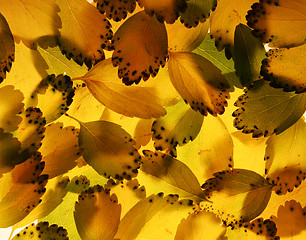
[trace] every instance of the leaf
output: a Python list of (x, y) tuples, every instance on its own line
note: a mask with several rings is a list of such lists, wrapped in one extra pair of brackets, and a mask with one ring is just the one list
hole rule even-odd
[(14, 86), (9, 85), (0, 88), (0, 97), (1, 95), (0, 104), (1, 107), (0, 112), (0, 126), (4, 131), (5, 132), (11, 132), (17, 130), (18, 126), (22, 120), (23, 119), (19, 116), (16, 115), (21, 112), (23, 109), (24, 105), (22, 102), (23, 98), (23, 94), (18, 90), (14, 90)]
[(208, 31), (209, 26), (209, 22), (201, 23), (197, 26), (197, 27), (189, 29), (185, 27), (178, 21), (177, 21), (173, 24), (166, 24), (166, 28), (168, 37), (168, 49), (171, 51), (179, 51), (177, 52), (184, 51), (192, 51), (198, 47), (204, 39)]
[(305, 20), (306, 5), (303, 0), (272, 0), (274, 1), (261, 0), (260, 2), (252, 5), (252, 10), (248, 11), (246, 18), (250, 27), (254, 29), (253, 33), (255, 36), (260, 38), (262, 42), (269, 43), (269, 47), (292, 47), (304, 44), (305, 42), (305, 36), (306, 32), (305, 28), (306, 18)]
[(186, 10), (187, 6), (186, 0), (175, 0), (177, 1), (169, 0), (154, 0), (137, 0), (138, 3), (140, 7), (144, 7), (146, 13), (153, 17), (154, 13), (156, 17), (159, 22), (163, 22), (166, 21), (166, 22), (171, 24), (175, 22), (175, 20), (179, 17), (180, 13), (180, 12), (184, 12)]
[(235, 31), (234, 46), (234, 56), (236, 73), (240, 77), (240, 81), (243, 86), (251, 87), (252, 82), (260, 79), (260, 71), (261, 63), (265, 56), (266, 51), (262, 43), (256, 38), (252, 35), (252, 31), (246, 26), (242, 24), (238, 24)]
[(10, 72), (12, 64), (14, 62), (15, 58), (15, 48), (14, 39), (8, 24), (6, 20), (3, 16), (4, 15), (0, 14), (0, 33), (1, 37), (0, 44), (0, 84), (6, 77), (6, 72)]
[(79, 234), (82, 240), (93, 239), (99, 239), (112, 240), (117, 232), (120, 219), (121, 207), (115, 194), (110, 195), (109, 190), (97, 185), (92, 188), (90, 188), (86, 191), (80, 194), (78, 200), (75, 205), (74, 217)]
[(157, 21), (156, 17), (151, 17), (142, 11), (133, 15), (122, 24), (116, 32), (113, 38), (115, 51), (113, 53), (112, 58), (112, 62), (115, 67), (119, 66), (118, 75), (126, 85), (130, 85), (134, 83), (139, 83), (142, 78), (146, 81), (150, 76), (154, 77), (157, 75), (160, 66), (164, 67), (167, 55), (167, 33), (164, 24)]
[(148, 119), (153, 117), (157, 118), (166, 114), (166, 110), (162, 106), (162, 101), (153, 87), (141, 86), (130, 86), (128, 87), (121, 82), (117, 75), (117, 70), (111, 65), (111, 59), (107, 59), (93, 67), (89, 72), (79, 79), (83, 80), (87, 85), (88, 88), (97, 100), (107, 107), (116, 112), (131, 117), (139, 117)]
[(49, 222), (39, 222), (36, 226), (33, 222), (30, 226), (26, 227), (18, 233), (17, 234), (12, 240), (22, 240), (31, 239), (35, 240), (42, 239), (51, 239), (64, 240), (68, 240), (67, 234), (67, 230), (55, 224), (49, 226)]
[(135, 143), (131, 136), (118, 125), (107, 121), (97, 121), (85, 123), (79, 122), (81, 127), (79, 135), (79, 145), (80, 149), (84, 150), (83, 156), (87, 163), (95, 169), (99, 174), (108, 178), (111, 177), (117, 179), (130, 179), (136, 177), (139, 164), (141, 158), (138, 152), (134, 147)]
[(16, 166), (10, 173), (4, 174), (2, 178), (0, 178), (1, 191), (0, 194), (0, 227), (3, 228), (9, 227), (17, 223), (25, 217), (41, 202), (41, 198), (45, 191), (45, 186), (47, 182), (48, 176), (46, 175), (40, 175), (44, 167), (44, 162), (41, 162), (41, 157), (40, 153), (37, 153), (25, 162)]
[(287, 49), (276, 49), (278, 50), (271, 49), (267, 54), (268, 58), (264, 59), (262, 63), (261, 74), (265, 80), (271, 81), (270, 84), (272, 87), (281, 88), (285, 91), (294, 91), (297, 93), (302, 93), (306, 91), (306, 86), (305, 69), (306, 63), (305, 59), (306, 53), (306, 45), (301, 45), (303, 46)]
[(63, 124), (58, 122), (59, 123), (53, 123), (47, 126), (45, 133), (45, 137), (42, 141), (42, 145), (40, 151), (43, 157), (43, 161), (45, 161), (45, 167), (43, 173), (48, 175), (50, 179), (63, 174), (74, 168), (77, 164), (76, 160), (80, 157), (81, 153), (78, 147), (78, 140), (79, 130), (71, 126), (63, 128)]
[(201, 128), (203, 121), (203, 116), (199, 113), (194, 111), (187, 105), (181, 100), (180, 102), (173, 106), (167, 107), (167, 115), (155, 120), (152, 125), (152, 129), (151, 129), (153, 133), (152, 138), (154, 141), (154, 146), (156, 150), (167, 150), (165, 151), (176, 158), (176, 145), (182, 146), (196, 138)]
[(232, 56), (230, 48), (234, 46), (234, 41), (235, 29), (237, 25), (242, 24), (246, 24), (245, 16), (253, 3), (257, 1), (253, 0), (228, 0), (226, 1), (219, 1), (215, 11), (211, 14), (210, 21), (210, 32), (211, 36), (215, 39), (215, 43), (218, 50), (219, 51), (225, 48), (225, 53), (228, 59)]
[(113, 36), (110, 23), (109, 22), (104, 15), (100, 14), (98, 10), (92, 5), (89, 2), (81, 0), (66, 0), (62, 1), (56, 0), (61, 10), (59, 14), (62, 20), (62, 29), (60, 30), (61, 36), (59, 40), (59, 45), (62, 52), (69, 59), (73, 58), (75, 62), (81, 65), (84, 63), (88, 68), (105, 58), (103, 48), (110, 47), (110, 40)]
[(185, 12), (181, 14), (180, 21), (180, 22), (184, 24), (184, 26), (188, 28), (195, 27), (201, 22), (202, 23), (206, 21), (206, 19), (210, 17), (211, 11), (214, 11), (217, 5), (217, 0), (208, 0), (204, 1), (200, 0), (188, 0), (187, 3), (187, 8)]
[(208, 179), (202, 186), (208, 196), (208, 199), (213, 202), (203, 202), (201, 203), (204, 210), (213, 212), (228, 226), (233, 226), (247, 222), (260, 215), (267, 205), (271, 195), (273, 185), (272, 185), (264, 178), (258, 174), (252, 171), (243, 169), (234, 169), (215, 173), (214, 178)]
[(306, 165), (304, 159), (306, 155), (306, 150), (303, 143), (305, 138), (306, 130), (306, 124), (304, 118), (302, 118), (292, 126), (282, 133), (278, 135), (273, 135), (268, 139), (267, 144), (265, 156), (266, 166), (267, 179), (271, 182), (276, 185), (274, 189), (277, 194), (286, 194), (288, 190), (290, 193), (295, 187), (297, 188), (306, 177)]
[(136, 142), (136, 146), (134, 146), (138, 149), (142, 146), (146, 146), (150, 141), (152, 137), (152, 133), (151, 128), (152, 125), (154, 120), (152, 119), (140, 119), (137, 124), (134, 131), (134, 135), (133, 138), (134, 138)]
[(39, 37), (51, 35), (60, 35), (58, 30), (61, 26), (61, 21), (57, 13), (60, 11), (54, 0), (40, 0), (38, 5), (37, 1), (26, 0), (14, 0), (10, 1), (6, 1), (1, 4), (0, 10), (6, 19), (10, 26), (12, 32), (16, 41), (20, 42), (20, 38), (28, 47), (35, 47), (37, 43), (34, 43)]
[(124, 0), (126, 1), (118, 0), (114, 0), (110, 2), (109, 1), (101, 0), (94, 0), (97, 1), (97, 8), (101, 14), (106, 14), (107, 19), (112, 19), (117, 22), (122, 20), (126, 18), (128, 13), (133, 13), (136, 7), (136, 0)]
[[(178, 160), (170, 156), (160, 152), (154, 152), (147, 150), (143, 151), (144, 156), (142, 160), (143, 162), (141, 169), (146, 175), (150, 175), (159, 180), (160, 181), (165, 182), (173, 187), (174, 191), (179, 194), (181, 198), (191, 198), (200, 201), (206, 200), (202, 190), (198, 181), (194, 174), (185, 164)], [(159, 190), (163, 192), (162, 184), (158, 184)], [(147, 189), (150, 189), (149, 183), (145, 184)], [(155, 181), (153, 180), (151, 184)], [(176, 190), (178, 188), (179, 192)]]
[(196, 240), (200, 239), (213, 240), (219, 239), (225, 233), (223, 233), (226, 228), (222, 225), (220, 220), (213, 213), (202, 211), (190, 214), (186, 219), (182, 219), (179, 225), (175, 236), (175, 240)]
[(235, 118), (234, 125), (239, 130), (243, 129), (242, 133), (252, 133), (252, 137), (269, 136), (274, 133), (279, 134), (291, 126), (304, 114), (306, 107), (306, 95), (302, 94), (296, 94), (282, 91), (281, 89), (276, 89), (271, 87), (264, 81), (256, 81), (252, 87), (243, 95), (239, 97), (235, 104), (239, 108), (232, 114)]
[(199, 55), (187, 52), (170, 52), (169, 67), (169, 72), (172, 83), (182, 97), (195, 111), (199, 111), (202, 115), (207, 116), (208, 112), (214, 116), (218, 114), (223, 114), (227, 105), (226, 99), (229, 98), (229, 93), (224, 89), (229, 88), (229, 86), (224, 76), (222, 75), (220, 70), (207, 60)]
[(138, 202), (123, 218), (120, 222), (118, 231), (114, 239), (128, 240), (139, 239), (170, 239), (174, 237), (177, 226), (181, 218), (185, 217), (192, 212), (193, 203), (188, 200), (182, 200), (178, 201), (178, 196), (174, 195), (168, 195), (163, 197), (164, 193), (158, 193), (160, 194), (150, 196)]

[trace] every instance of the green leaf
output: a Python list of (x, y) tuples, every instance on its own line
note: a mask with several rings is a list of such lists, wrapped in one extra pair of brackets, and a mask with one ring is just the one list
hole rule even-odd
[(243, 24), (238, 24), (240, 25), (236, 26), (234, 42), (234, 55), (235, 67), (237, 74), (240, 78), (241, 83), (243, 86), (250, 87), (252, 83), (260, 78), (260, 72), (261, 64), (262, 60), (266, 57), (265, 55), (266, 51), (262, 43), (256, 38), (252, 34), (252, 30)]
[(152, 131), (153, 133), (152, 138), (154, 141), (154, 146), (156, 150), (166, 150), (171, 156), (176, 156), (176, 145), (182, 146), (196, 138), (201, 128), (203, 121), (203, 116), (198, 112), (193, 111), (189, 106), (185, 104), (183, 100), (181, 100), (175, 105), (167, 108), (167, 115), (158, 119), (153, 122), (152, 127)]
[(290, 92), (284, 92), (280, 89), (271, 88), (266, 81), (256, 81), (252, 87), (249, 90), (245, 91), (245, 94), (239, 97), (235, 104), (239, 108), (232, 114), (235, 118), (234, 125), (237, 129), (242, 130), (243, 133), (252, 133), (252, 137), (269, 136), (274, 133), (279, 134), (294, 124), (304, 114), (306, 107), (306, 94), (297, 94)]
[(212, 202), (202, 202), (201, 205), (206, 211), (211, 211), (221, 218), (222, 221), (228, 226), (235, 226), (251, 220), (261, 214), (261, 213), (265, 208), (269, 201), (272, 191), (273, 186), (264, 178), (258, 174), (252, 171), (243, 169), (234, 169), (215, 173), (214, 178), (208, 179), (202, 186), (205, 190), (207, 197)]

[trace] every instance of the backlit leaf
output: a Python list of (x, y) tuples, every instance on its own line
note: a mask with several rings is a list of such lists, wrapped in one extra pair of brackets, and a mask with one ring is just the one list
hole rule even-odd
[(306, 32), (305, 26), (306, 22), (306, 4), (304, 0), (261, 0), (260, 2), (254, 4), (246, 17), (249, 26), (254, 29), (253, 31), (254, 35), (260, 38), (262, 42), (269, 42), (269, 47), (291, 47), (301, 45), (306, 42), (305, 36)]
[(262, 66), (261, 73), (265, 80), (271, 81), (270, 85), (277, 88), (283, 88), (284, 91), (294, 91), (297, 93), (302, 93), (306, 91), (306, 80), (305, 76), (306, 70), (306, 45), (301, 45), (303, 46), (287, 49), (274, 49), (270, 50), (267, 54), (268, 58), (264, 59)]
[(74, 217), (79, 234), (82, 240), (100, 239), (107, 240), (112, 240), (117, 232), (120, 219), (121, 207), (115, 194), (110, 195), (109, 189), (103, 189), (103, 187), (97, 185), (92, 188), (90, 188), (84, 192), (79, 195), (78, 202), (76, 202), (75, 207)]
[(34, 47), (37, 45), (33, 42), (40, 37), (50, 35), (60, 35), (58, 30), (61, 26), (61, 20), (57, 14), (60, 10), (56, 4), (54, 0), (42, 0), (38, 1), (28, 0), (12, 0), (10, 1), (3, 1), (0, 7), (0, 11), (4, 16), (7, 20), (9, 24), (15, 39), (19, 42), (20, 38), (29, 47)]
[(235, 127), (240, 130), (242, 129), (244, 133), (252, 133), (252, 137), (269, 136), (274, 133), (279, 134), (291, 126), (304, 114), (306, 107), (306, 94), (297, 94), (290, 92), (284, 92), (280, 89), (276, 89), (269, 86), (267, 82), (263, 81), (256, 81), (252, 87), (245, 91), (245, 94), (239, 97), (235, 104), (239, 108), (232, 114), (235, 118), (234, 123)]
[(181, 100), (180, 102), (173, 106), (167, 107), (167, 115), (155, 120), (152, 125), (152, 131), (153, 133), (152, 138), (154, 141), (154, 147), (158, 150), (166, 150), (171, 156), (176, 156), (176, 145), (183, 146), (191, 140), (195, 139), (199, 132), (201, 128), (203, 121), (203, 116), (198, 112), (193, 111), (192, 109)]
[(145, 9), (146, 13), (150, 15), (151, 16), (155, 15), (158, 21), (162, 22), (166, 21), (168, 23), (174, 23), (174, 22), (179, 16), (180, 12), (184, 12), (186, 10), (187, 6), (186, 0), (137, 0), (138, 4)]
[(202, 186), (205, 190), (206, 194), (208, 194), (208, 199), (213, 202), (202, 202), (202, 207), (206, 210), (217, 214), (227, 226), (234, 226), (251, 220), (259, 215), (265, 208), (270, 198), (273, 186), (263, 177), (253, 171), (241, 169), (234, 169), (215, 173), (214, 178), (208, 179)]
[(94, 0), (97, 1), (97, 9), (103, 14), (105, 13), (107, 18), (118, 22), (119, 21), (126, 18), (128, 13), (132, 13), (135, 10), (136, 6), (136, 0), (123, 0), (125, 1), (119, 0), (110, 0), (112, 1), (106, 0)]
[(139, 146), (144, 146), (148, 144), (150, 141), (152, 137), (152, 134), (151, 127), (153, 123), (154, 119), (140, 119), (137, 124), (134, 131), (134, 135), (133, 138), (135, 139), (136, 143), (136, 148), (138, 149), (141, 147)]
[(40, 151), (43, 157), (43, 161), (45, 161), (45, 167), (43, 173), (49, 175), (49, 179), (65, 173), (77, 165), (76, 159), (80, 157), (81, 153), (78, 147), (78, 138), (79, 130), (71, 126), (63, 128), (63, 123), (55, 123), (49, 125), (46, 127), (45, 136), (42, 141), (42, 145)]
[(6, 72), (10, 72), (12, 64), (14, 62), (15, 56), (15, 48), (14, 39), (8, 24), (6, 20), (3, 16), (4, 15), (0, 14), (0, 33), (1, 37), (0, 44), (0, 84), (6, 77)]
[(153, 87), (141, 86), (125, 86), (117, 76), (117, 69), (112, 66), (110, 58), (93, 67), (89, 72), (79, 79), (83, 80), (86, 83), (88, 88), (98, 101), (115, 112), (131, 117), (151, 118), (153, 117), (157, 118), (166, 114), (166, 110), (162, 106), (162, 101)]
[(44, 167), (44, 162), (41, 162), (41, 157), (40, 153), (37, 153), (34, 155), (25, 162), (16, 166), (10, 173), (4, 174), (2, 178), (0, 178), (1, 191), (0, 192), (0, 227), (3, 228), (11, 226), (17, 223), (29, 214), (41, 201), (40, 199), (46, 190), (45, 187), (48, 177), (47, 175), (40, 175)]
[(132, 16), (119, 27), (114, 36), (114, 46), (115, 50), (112, 56), (112, 61), (114, 66), (119, 66), (118, 75), (126, 85), (130, 85), (134, 83), (139, 83), (141, 79), (147, 80), (150, 76), (155, 77), (159, 70), (160, 66), (164, 67), (167, 54), (167, 32), (164, 24), (157, 21), (156, 17), (151, 17), (143, 11), (141, 11)]
[(189, 29), (185, 27), (178, 21), (177, 21), (173, 24), (166, 24), (166, 28), (168, 36), (168, 47), (170, 51), (192, 51), (198, 47), (204, 39), (208, 31), (209, 26), (209, 22), (201, 23), (197, 26), (197, 27)]
[(83, 156), (87, 163), (95, 169), (99, 174), (109, 178), (110, 177), (117, 179), (122, 179), (124, 178), (129, 180), (137, 175), (139, 164), (141, 158), (138, 152), (134, 147), (135, 143), (131, 136), (118, 125), (107, 121), (96, 121), (85, 123), (79, 122), (81, 127), (79, 135), (79, 146), (84, 152)]
[(206, 1), (198, 0), (188, 0), (187, 3), (187, 8), (185, 12), (181, 14), (180, 20), (184, 25), (184, 26), (188, 28), (195, 27), (201, 22), (202, 23), (206, 21), (206, 19), (210, 17), (211, 11), (214, 11), (217, 5), (217, 0), (204, 0)]
[(0, 112), (0, 126), (4, 131), (5, 132), (10, 132), (15, 131), (22, 120), (23, 119), (19, 116), (16, 115), (21, 112), (23, 110), (24, 104), (22, 103), (23, 99), (24, 98), (22, 93), (18, 90), (14, 90), (14, 86), (9, 85), (0, 88), (0, 107), (1, 105)]
[(285, 131), (278, 135), (274, 135), (269, 138), (267, 142), (266, 152), (265, 154), (267, 179), (271, 182), (277, 186), (273, 187), (277, 194), (286, 194), (288, 190), (290, 193), (294, 188), (299, 186), (306, 177), (306, 164), (304, 160), (306, 155), (306, 148), (305, 150), (304, 145), (306, 130), (306, 124), (304, 118), (302, 118), (292, 126)]
[(205, 116), (209, 113), (216, 117), (219, 114), (223, 114), (227, 105), (226, 99), (230, 97), (226, 90), (229, 86), (225, 78), (221, 73), (221, 71), (210, 62), (201, 56), (193, 53), (185, 52), (171, 52), (169, 62), (169, 72), (172, 83), (185, 101), (196, 111), (198, 111)]
[(36, 240), (43, 239), (47, 240), (51, 239), (64, 240), (68, 240), (67, 234), (67, 230), (55, 224), (53, 224), (49, 226), (49, 222), (39, 222), (36, 226), (33, 222), (30, 226), (26, 227), (18, 233), (17, 234), (12, 240), (26, 240), (31, 239)]
[(73, 58), (74, 61), (81, 65), (85, 63), (88, 68), (105, 58), (103, 48), (110, 47), (110, 40), (113, 35), (110, 24), (104, 15), (100, 14), (96, 8), (88, 2), (83, 0), (63, 0), (65, 1), (56, 0), (61, 10), (59, 14), (62, 20), (62, 29), (60, 29), (61, 36), (59, 40), (59, 45), (62, 52), (68, 59)]
[(211, 14), (210, 23), (211, 23), (210, 28), (210, 32), (211, 36), (215, 39), (215, 43), (219, 51), (225, 48), (226, 57), (231, 58), (230, 48), (234, 46), (234, 41), (235, 29), (237, 25), (241, 23), (246, 25), (245, 15), (246, 17), (247, 12), (251, 7), (251, 5), (257, 0), (225, 0), (223, 1), (219, 1), (215, 11)]
[(262, 60), (266, 57), (265, 55), (266, 51), (262, 43), (256, 38), (252, 34), (251, 30), (246, 26), (242, 24), (238, 24), (235, 31), (234, 48), (234, 54), (235, 66), (236, 72), (239, 77), (242, 84), (244, 86), (250, 87), (252, 83), (260, 78), (260, 72), (261, 64)]

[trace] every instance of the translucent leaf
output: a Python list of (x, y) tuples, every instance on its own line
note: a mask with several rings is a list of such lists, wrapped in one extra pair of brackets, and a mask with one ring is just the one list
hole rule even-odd
[(306, 6), (305, 1), (301, 0), (276, 0), (270, 1), (266, 0), (262, 0), (258, 3), (252, 4), (252, 10), (248, 11), (248, 15), (246, 17), (249, 26), (254, 29), (253, 31), (254, 35), (260, 38), (262, 42), (269, 42), (269, 47), (291, 47), (301, 45), (305, 43), (305, 36), (306, 32), (305, 28), (306, 18), (305, 19)]
[(192, 51), (198, 47), (204, 39), (208, 31), (209, 26), (209, 22), (201, 23), (196, 27), (191, 29), (189, 29), (185, 27), (178, 21), (177, 21), (173, 24), (166, 24), (166, 28), (168, 36), (168, 47), (170, 51)]
[(59, 14), (62, 20), (63, 27), (60, 30), (61, 36), (59, 40), (59, 45), (62, 52), (69, 59), (73, 58), (74, 61), (81, 65), (84, 63), (89, 67), (104, 59), (104, 55), (103, 48), (110, 47), (110, 40), (113, 35), (110, 24), (104, 15), (100, 14), (98, 10), (92, 5), (89, 2), (81, 0), (68, 0), (62, 1), (56, 0), (61, 10)]
[(1, 37), (0, 44), (0, 84), (6, 77), (6, 72), (10, 72), (12, 64), (14, 62), (15, 56), (15, 48), (14, 39), (8, 24), (6, 20), (3, 16), (4, 15), (0, 14), (0, 33)]
[(119, 66), (118, 75), (126, 85), (130, 85), (134, 83), (139, 83), (141, 79), (147, 80), (150, 76), (154, 77), (157, 75), (160, 66), (164, 67), (167, 54), (167, 33), (164, 24), (157, 21), (156, 17), (151, 17), (143, 11), (141, 11), (132, 16), (119, 27), (114, 36), (114, 46), (115, 50), (112, 56), (112, 61), (114, 66)]
[(290, 193), (294, 188), (299, 186), (306, 177), (306, 164), (304, 160), (306, 154), (306, 150), (304, 147), (304, 142), (306, 131), (306, 124), (303, 117), (299, 121), (282, 133), (278, 135), (274, 135), (269, 138), (267, 142), (266, 153), (265, 152), (266, 168), (267, 178), (271, 182), (277, 186), (273, 187), (277, 194), (286, 194), (288, 190)]
[(266, 52), (264, 47), (262, 43), (256, 38), (252, 34), (251, 30), (246, 26), (240, 23), (236, 28), (235, 32), (234, 45), (234, 56), (236, 73), (240, 77), (241, 85), (249, 87), (252, 83), (260, 78), (260, 73), (261, 63), (265, 56)]
[(133, 138), (135, 139), (136, 143), (136, 148), (138, 149), (142, 146), (146, 146), (150, 141), (152, 137), (152, 133), (151, 128), (152, 125), (154, 120), (152, 119), (140, 119), (135, 128)]
[(257, 0), (227, 0), (225, 1), (219, 1), (215, 11), (211, 14), (210, 23), (211, 23), (210, 28), (210, 32), (211, 36), (215, 39), (215, 43), (218, 50), (220, 51), (224, 48), (226, 48), (225, 51), (226, 56), (229, 58), (231, 57), (230, 48), (234, 46), (234, 41), (235, 29), (237, 25), (241, 23), (246, 24), (245, 16), (253, 3)]
[(0, 114), (0, 126), (4, 131), (5, 132), (10, 132), (15, 131), (22, 120), (23, 119), (19, 116), (16, 115), (21, 112), (23, 109), (24, 104), (22, 103), (23, 99), (23, 94), (18, 90), (14, 90), (14, 86), (9, 85), (0, 88), (0, 107), (1, 105)]
[(152, 131), (153, 133), (152, 138), (154, 141), (154, 147), (158, 150), (166, 150), (171, 156), (176, 156), (176, 145), (183, 146), (191, 140), (196, 138), (201, 128), (203, 121), (203, 116), (199, 113), (194, 111), (187, 105), (182, 100), (174, 106), (167, 107), (167, 115), (158, 119), (153, 122), (152, 127)]
[(120, 219), (121, 207), (115, 194), (110, 195), (109, 189), (103, 189), (103, 187), (97, 185), (92, 188), (90, 188), (84, 192), (79, 195), (78, 202), (76, 202), (75, 207), (74, 217), (79, 234), (82, 239), (83, 240), (99, 239), (112, 240), (117, 232)]
[(126, 1), (118, 0), (114, 0), (110, 1), (104, 0), (96, 0), (97, 2), (97, 8), (103, 15), (105, 12), (107, 19), (112, 19), (117, 22), (121, 20), (126, 18), (128, 13), (132, 13), (135, 10), (136, 6), (136, 0), (124, 0)]
[(212, 240), (220, 239), (220, 236), (222, 236), (224, 231), (226, 228), (222, 225), (220, 220), (212, 213), (202, 211), (190, 214), (186, 219), (182, 219), (179, 225), (175, 236), (175, 240), (197, 240), (201, 239)]
[(131, 117), (151, 118), (153, 117), (157, 118), (166, 114), (166, 110), (162, 106), (162, 101), (153, 87), (141, 86), (130, 86), (128, 87), (121, 82), (117, 75), (117, 69), (112, 66), (110, 58), (93, 67), (89, 72), (79, 79), (83, 80), (87, 85), (88, 88), (98, 101), (115, 112)]
[(280, 206), (277, 213), (277, 216), (272, 216), (271, 219), (272, 220), (276, 223), (277, 227), (277, 235), (278, 235), (283, 239), (304, 239), (306, 235), (306, 207), (302, 208), (301, 204), (295, 201), (296, 200), (292, 200), (290, 201), (286, 201), (285, 204)]
[[(143, 151), (144, 156), (142, 160), (143, 162), (141, 169), (144, 173), (153, 176), (154, 180), (156, 178), (160, 181), (166, 182), (167, 184), (172, 185), (174, 191), (179, 194), (181, 198), (190, 198), (198, 200), (197, 201), (206, 200), (202, 190), (198, 181), (196, 177), (192, 171), (186, 165), (180, 161), (170, 156), (160, 152), (154, 152), (147, 150)], [(156, 184), (159, 186), (159, 190), (163, 192), (162, 184)], [(150, 188), (149, 184), (146, 184), (142, 181), (140, 182), (149, 188)], [(179, 192), (175, 189), (178, 188)], [(153, 181), (151, 184), (155, 182)]]
[(271, 81), (270, 85), (277, 88), (283, 88), (284, 91), (294, 91), (297, 93), (302, 93), (306, 91), (306, 80), (305, 76), (306, 68), (306, 45), (301, 45), (303, 46), (287, 49), (283, 49), (271, 50), (267, 53), (268, 58), (264, 59), (262, 66), (261, 73), (265, 80)]
[(201, 23), (205, 22), (207, 18), (209, 18), (211, 11), (214, 11), (217, 5), (217, 0), (204, 0), (206, 1), (198, 0), (188, 0), (187, 3), (187, 8), (185, 12), (181, 14), (180, 20), (184, 25), (184, 26), (188, 28), (195, 27), (201, 22)]
[(137, 175), (139, 164), (141, 158), (134, 146), (135, 143), (131, 136), (118, 125), (107, 121), (96, 121), (85, 123), (79, 122), (81, 126), (79, 137), (79, 143), (80, 149), (84, 150), (83, 156), (87, 163), (95, 169), (99, 174), (109, 178), (110, 177), (117, 179), (122, 179), (124, 178), (129, 180)]
[(48, 181), (47, 185), (45, 186), (46, 190), (45, 194), (43, 195), (41, 199), (41, 203), (36, 207), (21, 221), (13, 226), (14, 229), (16, 229), (27, 225), (33, 222), (37, 219), (42, 218), (46, 216), (53, 211), (56, 207), (62, 203), (63, 199), (67, 193), (68, 190), (65, 189), (69, 180), (68, 177), (59, 177)]
[(228, 169), (234, 166), (233, 157), (233, 141), (226, 127), (223, 122), (219, 117), (207, 116), (204, 121), (201, 129), (196, 139), (189, 143), (185, 146), (177, 149), (178, 159), (187, 165), (193, 172), (197, 177), (199, 182), (202, 183), (209, 178), (213, 177), (213, 173)]
[(150, 15), (151, 16), (155, 15), (158, 21), (162, 22), (166, 21), (168, 23), (174, 23), (175, 20), (179, 17), (180, 13), (180, 12), (184, 12), (186, 10), (187, 6), (186, 0), (174, 0), (176, 1), (170, 0), (141, 0), (137, 0), (138, 4), (145, 9), (146, 13)]
[(36, 226), (33, 222), (30, 226), (26, 227), (18, 233), (17, 234), (12, 240), (24, 240), (31, 239), (35, 240), (44, 239), (49, 240), (53, 239), (62, 240), (68, 240), (67, 234), (67, 230), (55, 224), (49, 226), (49, 222), (39, 222)]
[(234, 169), (215, 173), (214, 178), (208, 179), (202, 186), (205, 190), (206, 194), (208, 194), (208, 199), (212, 201), (212, 203), (208, 202), (201, 202), (203, 208), (214, 213), (221, 218), (224, 223), (228, 226), (234, 226), (251, 220), (262, 213), (269, 201), (271, 194), (273, 185), (272, 185), (264, 178), (258, 174), (252, 171), (243, 169)]
[(25, 217), (41, 202), (41, 198), (45, 191), (45, 186), (47, 182), (48, 176), (46, 175), (40, 175), (44, 167), (44, 162), (41, 162), (41, 155), (38, 152), (34, 155), (25, 162), (16, 166), (10, 173), (4, 174), (2, 178), (0, 178), (1, 191), (0, 192), (0, 227), (3, 228), (11, 226), (17, 223)]
[(229, 86), (225, 78), (221, 73), (221, 71), (210, 62), (201, 56), (193, 53), (185, 52), (171, 52), (169, 62), (169, 72), (172, 83), (182, 97), (195, 111), (199, 111), (202, 115), (206, 116), (208, 112), (216, 117), (219, 114), (223, 114), (227, 105), (226, 99), (229, 98), (229, 93), (224, 89), (229, 88)]
[(265, 81), (256, 81), (252, 87), (245, 91), (245, 94), (239, 97), (235, 104), (239, 108), (232, 114), (235, 118), (234, 125), (239, 130), (243, 129), (243, 133), (252, 133), (252, 137), (269, 136), (274, 133), (279, 134), (295, 123), (304, 114), (306, 107), (306, 95), (284, 92), (280, 89), (271, 88)]
[(192, 201), (186, 200), (182, 200), (178, 201), (178, 195), (168, 195), (164, 197), (162, 192), (156, 195), (152, 195), (147, 198), (140, 201), (126, 214), (120, 222), (118, 231), (114, 239), (128, 240), (139, 239), (169, 239), (174, 238), (176, 230), (181, 218), (187, 217), (188, 213), (193, 212), (192, 208), (193, 206)]
[(42, 0), (38, 2), (30, 0), (14, 0), (10, 1), (5, 1), (1, 4), (0, 9), (1, 12), (7, 20), (10, 26), (12, 32), (16, 41), (22, 39), (25, 44), (29, 47), (34, 47), (37, 45), (33, 42), (40, 37), (50, 35), (60, 35), (58, 30), (61, 26), (61, 21), (57, 13), (60, 11), (54, 0)]
[(42, 145), (40, 151), (43, 157), (43, 161), (45, 161), (45, 167), (43, 173), (49, 175), (49, 179), (65, 173), (77, 165), (76, 161), (81, 155), (80, 151), (78, 147), (78, 138), (79, 130), (71, 126), (63, 128), (63, 123), (55, 123), (47, 126), (45, 133), (45, 137), (42, 141)]

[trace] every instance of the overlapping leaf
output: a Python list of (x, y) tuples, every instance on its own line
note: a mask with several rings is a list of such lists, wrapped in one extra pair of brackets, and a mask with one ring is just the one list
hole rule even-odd
[(97, 8), (103, 15), (105, 12), (107, 19), (112, 19), (117, 22), (121, 20), (126, 18), (128, 13), (132, 13), (135, 10), (136, 6), (136, 0), (123, 0), (125, 1), (119, 0), (111, 0), (113, 1), (105, 0), (95, 0), (97, 3)]
[(306, 80), (305, 76), (306, 70), (306, 45), (301, 45), (303, 46), (287, 49), (274, 49), (270, 50), (267, 54), (268, 58), (264, 59), (261, 70), (261, 75), (263, 75), (264, 79), (271, 81), (270, 85), (277, 88), (283, 88), (284, 91), (294, 91), (297, 93), (302, 93), (306, 91)]
[(172, 83), (185, 101), (196, 111), (198, 111), (205, 116), (209, 113), (215, 116), (218, 114), (223, 114), (227, 105), (226, 99), (229, 98), (229, 94), (225, 89), (230, 87), (225, 78), (221, 73), (221, 71), (210, 62), (201, 56), (193, 53), (185, 52), (171, 52), (169, 62), (169, 72)]
[(284, 92), (280, 89), (276, 89), (269, 86), (267, 82), (263, 81), (256, 81), (252, 87), (243, 95), (239, 97), (235, 104), (239, 108), (232, 114), (235, 118), (234, 123), (235, 127), (240, 130), (242, 129), (244, 133), (252, 133), (252, 137), (269, 136), (274, 133), (279, 134), (294, 124), (304, 114), (306, 107), (306, 94), (297, 94), (290, 92)]
[(164, 67), (167, 54), (167, 33), (164, 24), (157, 21), (156, 17), (151, 17), (143, 11), (141, 11), (132, 16), (122, 24), (113, 37), (115, 50), (112, 56), (112, 61), (114, 66), (119, 66), (118, 75), (126, 85), (130, 85), (134, 83), (139, 83), (141, 79), (147, 80), (150, 76), (155, 77), (159, 70), (160, 66)]
[(254, 4), (246, 17), (249, 26), (254, 29), (253, 31), (254, 35), (260, 38), (262, 42), (269, 42), (269, 46), (278, 47), (291, 47), (301, 45), (305, 43), (305, 36), (306, 32), (305, 28), (306, 20), (306, 5), (305, 1), (301, 0), (261, 0), (260, 2)]

